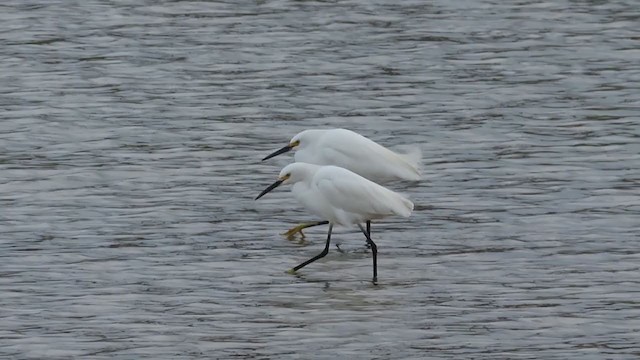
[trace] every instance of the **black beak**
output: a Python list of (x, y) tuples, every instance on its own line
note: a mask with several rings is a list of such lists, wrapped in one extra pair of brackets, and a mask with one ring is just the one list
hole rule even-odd
[(276, 151), (262, 159), (262, 161), (264, 161), (271, 158), (276, 156), (287, 152), (291, 150), (292, 148), (292, 146), (288, 145)]
[(255, 199), (256, 200), (257, 200), (280, 185), (281, 185), (284, 180), (278, 180), (272, 184), (260, 193)]

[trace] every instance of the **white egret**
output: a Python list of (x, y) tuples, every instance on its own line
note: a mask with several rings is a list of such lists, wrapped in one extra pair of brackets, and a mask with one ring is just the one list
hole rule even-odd
[[(396, 153), (373, 141), (355, 132), (346, 129), (339, 128), (335, 129), (312, 129), (303, 131), (294, 136), (286, 146), (265, 157), (263, 161), (292, 150), (296, 151), (294, 156), (295, 162), (301, 162), (320, 165), (335, 165), (352, 171), (370, 180), (378, 183), (394, 180), (407, 180), (416, 181), (420, 179), (420, 171), (419, 166), (421, 158), (421, 154), (417, 146), (414, 152), (403, 154)], [(309, 227), (327, 224), (326, 220), (301, 224), (288, 230), (284, 235), (290, 238), (298, 232), (304, 237), (302, 230)], [(366, 221), (367, 231), (370, 235), (370, 222)]]
[(292, 192), (297, 200), (308, 210), (318, 216), (328, 221), (329, 227), (325, 248), (320, 254), (298, 265), (289, 271), (294, 272), (307, 265), (323, 257), (328, 253), (333, 225), (349, 226), (356, 223), (365, 236), (367, 243), (371, 246), (373, 258), (373, 283), (377, 282), (377, 246), (371, 239), (369, 232), (362, 227), (363, 222), (379, 219), (393, 215), (407, 217), (411, 215), (414, 204), (403, 196), (346, 169), (335, 166), (322, 166), (304, 163), (292, 163), (283, 168), (279, 174), (278, 180), (268, 187), (257, 196), (256, 200), (260, 198), (282, 184), (293, 184)]

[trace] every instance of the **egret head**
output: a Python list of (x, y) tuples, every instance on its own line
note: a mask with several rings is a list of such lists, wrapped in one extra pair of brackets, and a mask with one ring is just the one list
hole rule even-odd
[(306, 130), (297, 134), (290, 140), (289, 144), (278, 150), (274, 152), (262, 159), (262, 161), (269, 159), (276, 156), (287, 152), (291, 150), (296, 150), (304, 147), (310, 145), (314, 138), (315, 138), (313, 134), (318, 130)]
[(308, 178), (318, 166), (304, 163), (293, 163), (284, 167), (279, 173), (278, 180), (269, 186), (259, 194), (256, 198), (256, 200), (260, 198), (277, 187), (283, 184), (292, 184), (297, 182), (302, 181)]

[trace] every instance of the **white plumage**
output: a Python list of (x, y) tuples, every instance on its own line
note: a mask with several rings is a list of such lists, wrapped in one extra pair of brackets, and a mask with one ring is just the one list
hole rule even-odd
[(329, 230), (325, 250), (317, 256), (293, 268), (295, 271), (326, 255), (328, 251), (333, 225), (341, 225), (345, 226), (357, 224), (364, 234), (373, 252), (374, 270), (374, 283), (377, 278), (377, 247), (361, 224), (373, 220), (395, 215), (406, 217), (410, 216), (414, 206), (412, 202), (403, 196), (369, 180), (349, 170), (335, 166), (322, 166), (304, 163), (292, 163), (282, 169), (276, 182), (265, 189), (256, 199), (261, 197), (282, 184), (293, 184), (292, 192), (296, 198), (306, 209), (329, 222)]
[(376, 182), (386, 182), (392, 180), (409, 180), (416, 181), (420, 179), (420, 165), (421, 155), (419, 149), (407, 154), (399, 154), (355, 132), (345, 129), (338, 128), (336, 129), (314, 129), (302, 131), (293, 137), (287, 146), (267, 156), (264, 160), (291, 150), (295, 150), (294, 161), (320, 165), (333, 165), (348, 169), (366, 178)]
[(413, 209), (413, 203), (401, 195), (386, 188), (348, 170), (337, 166), (321, 166), (304, 163), (294, 163), (286, 166), (280, 173), (280, 178), (284, 178), (291, 174), (283, 183), (293, 183), (292, 193), (301, 204), (310, 211), (334, 224), (343, 225), (349, 225), (382, 218), (392, 215), (408, 217)]
[[(344, 168), (362, 176), (372, 181), (382, 183), (394, 180), (409, 180), (416, 181), (420, 179), (420, 168), (421, 154), (418, 147), (414, 147), (414, 151), (406, 154), (397, 153), (355, 132), (345, 129), (339, 128), (335, 129), (312, 129), (303, 131), (295, 135), (286, 146), (265, 157), (263, 161), (291, 150), (295, 151), (294, 160), (298, 162), (320, 165), (332, 165)], [(304, 237), (302, 230), (309, 227), (326, 224), (326, 221), (318, 221), (297, 225), (283, 234), (291, 239), (298, 232)], [(370, 221), (367, 221), (367, 230), (370, 235)]]

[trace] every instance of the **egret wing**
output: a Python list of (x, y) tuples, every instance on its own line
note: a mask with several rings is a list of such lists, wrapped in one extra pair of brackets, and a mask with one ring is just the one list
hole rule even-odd
[(387, 215), (396, 214), (403, 216), (409, 216), (414, 205), (406, 198), (360, 176), (342, 168), (332, 166), (328, 166), (319, 171), (316, 175), (316, 185), (321, 194), (332, 207), (348, 212), (365, 215), (368, 219)]
[(396, 177), (411, 180), (416, 180), (420, 178), (417, 162), (408, 161), (407, 157), (396, 153), (361, 135), (344, 129), (337, 129), (325, 134), (317, 152), (319, 154), (323, 154), (323, 163), (327, 165), (338, 165), (356, 172), (370, 179), (386, 180)]

